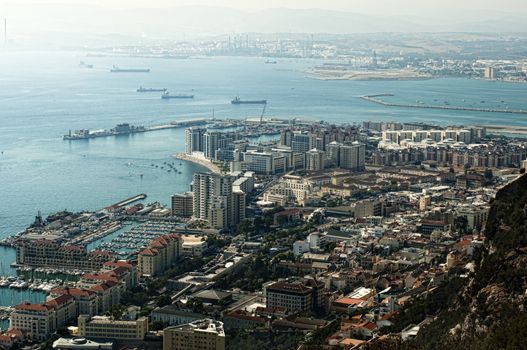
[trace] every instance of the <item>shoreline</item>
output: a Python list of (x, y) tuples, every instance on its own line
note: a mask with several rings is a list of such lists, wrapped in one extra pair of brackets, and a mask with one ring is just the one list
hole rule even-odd
[(181, 152), (179, 152), (172, 155), (173, 158), (177, 159), (191, 162), (195, 164), (200, 165), (206, 168), (213, 173), (220, 174), (221, 174), (221, 171), (219, 167), (203, 157), (196, 154), (188, 154)]

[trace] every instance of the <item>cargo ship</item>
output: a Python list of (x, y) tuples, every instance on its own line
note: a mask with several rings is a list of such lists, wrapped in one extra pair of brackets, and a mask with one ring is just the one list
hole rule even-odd
[(115, 65), (113, 65), (112, 70), (111, 68), (110, 72), (119, 73), (123, 72), (128, 73), (139, 73), (143, 72), (145, 73), (150, 72), (150, 69), (148, 68), (120, 68), (119, 66)]
[(243, 104), (267, 104), (267, 100), (243, 100), (236, 96), (232, 101), (231, 99), (231, 104), (236, 104), (234, 105)]
[(194, 97), (194, 95), (188, 95), (182, 94), (172, 95), (167, 91), (165, 91), (161, 96), (162, 99), (193, 99)]
[(142, 86), (141, 86), (135, 91), (140, 92), (166, 92), (167, 89), (165, 88), (146, 88)]

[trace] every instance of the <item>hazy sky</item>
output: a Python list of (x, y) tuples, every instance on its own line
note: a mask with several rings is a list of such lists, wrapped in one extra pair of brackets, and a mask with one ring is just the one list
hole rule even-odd
[(415, 14), (423, 13), (471, 10), (490, 10), (506, 12), (527, 12), (527, 0), (400, 0), (213, 0), (104, 0), (0, 0), (0, 4), (5, 3), (35, 3), (44, 4), (48, 3), (89, 4), (115, 8), (148, 7), (170, 7), (186, 5), (199, 5), (220, 6), (252, 10), (281, 7), (298, 8), (320, 8), (345, 11), (384, 14), (402, 14), (406, 13)]
[[(102, 39), (112, 43), (124, 36), (133, 40), (137, 38), (181, 40), (214, 35), (251, 32), (264, 33), (333, 33), (339, 34), (385, 32), (526, 32), (527, 0), (0, 0), (0, 18), (7, 18), (9, 31), (8, 38), (17, 43), (29, 42), (45, 45), (44, 39), (54, 43), (72, 42), (81, 45)], [(285, 10), (263, 11), (257, 10), (282, 8), (297, 9), (322, 9), (349, 12), (345, 14), (326, 11), (297, 11)], [(178, 6), (209, 6), (202, 8), (193, 7), (182, 9)]]

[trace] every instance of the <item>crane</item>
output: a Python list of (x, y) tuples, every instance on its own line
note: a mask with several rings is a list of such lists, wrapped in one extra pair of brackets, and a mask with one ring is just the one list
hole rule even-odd
[(267, 104), (264, 104), (264, 105), (260, 118), (260, 125), (264, 124), (263, 123), (263, 117), (265, 113)]

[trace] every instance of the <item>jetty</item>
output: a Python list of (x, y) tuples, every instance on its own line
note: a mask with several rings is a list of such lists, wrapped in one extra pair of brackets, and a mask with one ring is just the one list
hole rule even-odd
[(73, 141), (74, 140), (84, 140), (88, 139), (112, 136), (132, 135), (133, 134), (169, 129), (189, 127), (194, 126), (201, 126), (205, 125), (211, 121), (211, 119), (194, 119), (190, 120), (174, 121), (167, 124), (161, 124), (149, 126), (137, 126), (126, 124), (128, 123), (117, 125), (116, 127), (109, 130), (101, 130), (93, 131), (86, 129), (76, 130), (73, 134), (71, 131), (67, 134), (63, 136), (63, 140)]
[(116, 207), (120, 207), (125, 206), (134, 202), (145, 199), (147, 196), (147, 195), (143, 193), (129, 198), (114, 204), (109, 207), (111, 207), (115, 206)]
[(445, 105), (445, 106), (436, 105), (416, 104), (411, 104), (388, 102), (381, 99), (381, 97), (387, 97), (396, 96), (393, 94), (384, 94), (366, 95), (359, 97), (366, 101), (389, 107), (415, 108), (426, 109), (450, 110), (465, 111), (470, 111), (492, 113), (498, 113), (521, 114), (527, 114), (527, 110), (517, 109), (489, 108), (468, 107), (456, 106)]

